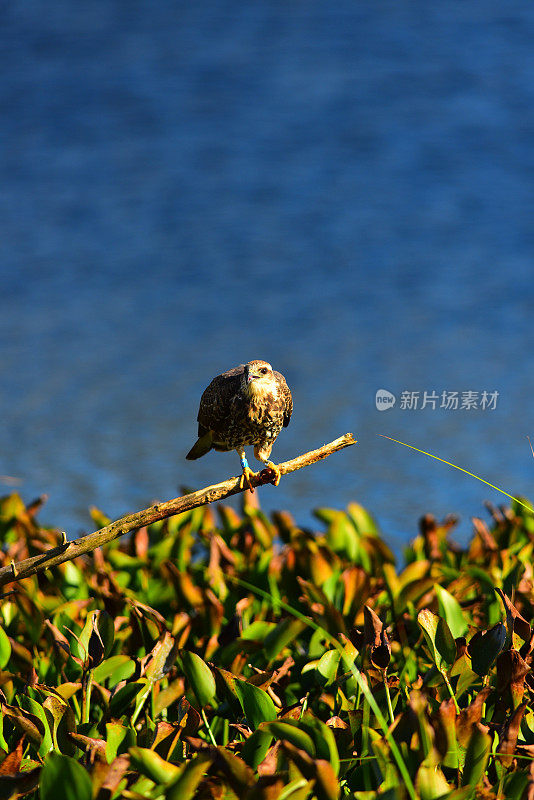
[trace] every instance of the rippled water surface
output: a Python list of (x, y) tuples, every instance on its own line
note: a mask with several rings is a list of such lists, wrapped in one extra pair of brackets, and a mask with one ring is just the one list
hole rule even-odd
[[(50, 500), (41, 518), (75, 534), (92, 528), (87, 509), (93, 502), (113, 517), (175, 495), (181, 485), (199, 487), (239, 472), (237, 454), (210, 454), (194, 464), (183, 459), (194, 440), (199, 396), (213, 375), (251, 358), (265, 358), (285, 374), (294, 396), (294, 419), (275, 444), (274, 459), (285, 459), (353, 430), (359, 445), (260, 491), (265, 509), (290, 508), (301, 524), (312, 524), (311, 508), (357, 500), (371, 509), (395, 548), (414, 533), (421, 513), (461, 513), (460, 536), (468, 536), (471, 515), (484, 514), (483, 499), (505, 499), (471, 477), (377, 436), (381, 432), (437, 454), (513, 492), (533, 496), (534, 463), (525, 435), (532, 434), (534, 193), (534, 5), (526, 3), (375, 2), (303, 3), (129, 3), (95, 0), (89, 5), (52, 0), (4, 5), (0, 33), (3, 70), (0, 79), (0, 358), (0, 473), (18, 477), (26, 499), (47, 491)], [(496, 409), (401, 408), (401, 392), (498, 391)], [(395, 407), (380, 413), (374, 403), (378, 388), (397, 395)]]

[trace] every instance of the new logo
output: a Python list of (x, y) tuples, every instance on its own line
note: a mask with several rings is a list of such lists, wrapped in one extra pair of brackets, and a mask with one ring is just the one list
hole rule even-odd
[(396, 401), (395, 395), (388, 391), (384, 389), (379, 389), (376, 393), (375, 400), (376, 408), (380, 411), (384, 411), (389, 409), (393, 407)]

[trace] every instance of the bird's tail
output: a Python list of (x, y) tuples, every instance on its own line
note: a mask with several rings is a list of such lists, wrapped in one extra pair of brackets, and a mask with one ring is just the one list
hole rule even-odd
[(186, 456), (186, 459), (191, 460), (195, 460), (201, 457), (207, 453), (212, 447), (212, 435), (210, 431), (209, 431), (197, 440), (197, 441)]

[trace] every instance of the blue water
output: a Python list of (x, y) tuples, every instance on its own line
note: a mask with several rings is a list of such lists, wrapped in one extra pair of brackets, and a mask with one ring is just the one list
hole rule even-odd
[[(275, 444), (273, 456), (280, 461), (353, 430), (359, 445), (261, 490), (264, 509), (288, 508), (304, 526), (313, 524), (312, 507), (360, 501), (371, 510), (396, 549), (415, 533), (420, 514), (460, 513), (459, 538), (469, 536), (471, 515), (484, 515), (483, 500), (505, 501), (498, 493), (466, 475), (377, 436), (380, 432), (438, 454), (512, 492), (534, 497), (534, 463), (525, 435), (534, 435), (531, 377), (534, 373), (534, 5), (522, 2), (269, 2), (245, 4), (222, 0), (194, 3), (50, 2), (5, 3), (1, 11), (0, 144), (0, 474), (18, 478), (25, 499), (45, 491), (50, 497), (40, 518), (75, 535), (93, 529), (87, 508), (94, 503), (113, 517), (175, 495), (181, 486), (199, 487), (239, 472), (238, 455), (212, 453), (194, 464), (183, 459), (195, 439), (199, 394), (214, 375), (248, 359), (265, 358), (285, 374), (294, 396), (294, 418)], [(402, 391), (498, 391), (495, 410), (401, 409)], [(374, 403), (378, 388), (398, 396), (394, 408), (380, 413)]]

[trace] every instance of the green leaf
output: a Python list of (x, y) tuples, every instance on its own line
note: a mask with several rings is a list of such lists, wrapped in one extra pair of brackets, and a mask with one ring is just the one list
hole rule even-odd
[(451, 792), (449, 792), (443, 800), (466, 800), (471, 796), (472, 792), (472, 788), (468, 786), (456, 789)]
[(153, 690), (154, 685), (150, 680), (146, 679), (144, 682), (145, 684), (143, 688), (136, 696), (135, 704), (133, 713), (131, 717), (131, 724), (135, 725), (139, 715), (146, 701)]
[(112, 618), (106, 611), (100, 610), (95, 613), (95, 620), (94, 627), (97, 629), (104, 647), (104, 658), (108, 657), (113, 647), (114, 641), (114, 623)]
[(147, 678), (152, 684), (161, 679), (170, 669), (173, 666), (175, 658), (175, 642), (170, 633), (166, 631), (162, 638), (158, 640), (151, 653), (152, 657), (146, 669), (145, 674)]
[(465, 634), (468, 629), (461, 607), (456, 598), (440, 585), (436, 583), (435, 588), (438, 602), (440, 614), (446, 621), (452, 634), (455, 639)]
[(430, 765), (422, 764), (417, 773), (415, 785), (421, 800), (437, 800), (442, 797), (446, 796), (448, 797), (452, 787), (449, 784), (440, 768)]
[(20, 694), (17, 699), (21, 708), (37, 717), (43, 725), (43, 737), (38, 752), (42, 758), (53, 748), (53, 740), (47, 715), (42, 705), (28, 695)]
[(131, 677), (135, 671), (135, 663), (132, 659), (125, 655), (117, 655), (106, 659), (93, 670), (93, 680), (99, 684), (109, 679), (109, 687), (112, 688), (120, 681)]
[(155, 793), (158, 800), (162, 797), (161, 791), (157, 787), (155, 788), (152, 780), (144, 776), (140, 776), (134, 783), (128, 786), (129, 792), (131, 792), (131, 796), (137, 800), (150, 800), (155, 789)]
[(147, 748), (137, 747), (130, 747), (129, 752), (131, 765), (141, 773), (152, 780), (157, 784), (168, 785), (179, 773), (179, 767), (166, 761), (153, 750)]
[(43, 703), (43, 709), (47, 717), (52, 736), (54, 749), (67, 755), (74, 756), (76, 753), (76, 747), (68, 735), (76, 730), (74, 713), (67, 702), (53, 692), (46, 697)]
[[(14, 724), (28, 739), (37, 749), (41, 746), (45, 730), (45, 726), (41, 719), (33, 714), (23, 710), (17, 706), (10, 706), (4, 703), (2, 706), (3, 719), (8, 718), (9, 722)], [(8, 746), (5, 750), (9, 750)]]
[(114, 638), (114, 627), (113, 620), (106, 611), (96, 610), (88, 615), (85, 624), (78, 638), (78, 643), (80, 652), (80, 656), (84, 661), (85, 668), (94, 668), (98, 666), (110, 652), (113, 646)]
[(338, 650), (328, 650), (320, 658), (316, 666), (316, 677), (321, 686), (329, 686), (336, 678), (341, 655)]
[(83, 766), (71, 757), (51, 751), (46, 758), (40, 777), (40, 800), (92, 800), (92, 781)]
[(264, 652), (269, 662), (275, 659), (281, 651), (285, 647), (291, 642), (295, 640), (306, 627), (304, 622), (296, 618), (288, 617), (280, 622), (277, 626), (266, 635), (264, 642)]
[(456, 646), (450, 630), (445, 620), (438, 616), (428, 609), (424, 609), (418, 613), (417, 621), (422, 630), (432, 658), (437, 668), (441, 671), (445, 670), (453, 664), (456, 654)]
[(65, 562), (64, 582), (62, 586), (62, 591), (67, 598), (72, 599), (80, 599), (88, 596), (87, 581), (83, 572), (71, 561)]
[(280, 721), (269, 722), (262, 730), (269, 731), (277, 739), (287, 741), (304, 751), (314, 759), (316, 755), (316, 748), (312, 737), (298, 726), (298, 724), (292, 724), (288, 721)]
[(379, 536), (379, 533), (377, 525), (371, 514), (362, 506), (355, 502), (351, 502), (347, 508), (348, 515), (357, 529), (359, 533), (374, 536)]
[(247, 626), (242, 632), (240, 637), (241, 639), (250, 640), (265, 641), (271, 632), (275, 630), (277, 626), (274, 623), (262, 620), (256, 620)]
[(338, 751), (333, 731), (329, 726), (310, 713), (306, 713), (298, 722), (299, 727), (310, 735), (315, 745), (317, 759), (321, 759), (330, 763), (335, 774), (339, 774), (339, 768), (340, 764)]
[[(369, 566), (367, 554), (360, 546), (360, 537), (352, 521), (342, 511), (337, 511), (329, 522), (328, 528), (326, 534), (326, 541), (329, 546), (334, 552), (345, 555), (351, 562), (360, 564), (362, 560), (368, 562), (362, 566)], [(314, 514), (320, 518), (323, 513), (329, 509), (314, 510)]]
[(110, 722), (106, 724), (106, 748), (105, 752), (107, 764), (110, 764), (115, 759), (122, 744), (130, 739), (131, 733), (134, 733), (133, 740), (135, 742), (135, 732), (130, 728), (124, 726), (118, 722)]
[(273, 738), (272, 734), (266, 731), (263, 724), (250, 736), (246, 740), (240, 754), (244, 762), (254, 770), (256, 770), (258, 766), (264, 759), (271, 745)]
[(200, 707), (202, 708), (211, 703), (216, 695), (216, 686), (214, 677), (211, 670), (201, 657), (194, 653), (184, 650), (179, 653), (183, 671), (188, 681)]
[(9, 752), (9, 746), (6, 741), (4, 735), (4, 713), (0, 706), (0, 746), (5, 752)]
[(491, 738), (487, 733), (483, 732), (477, 724), (473, 728), (473, 732), (469, 741), (466, 753), (462, 778), (462, 786), (469, 786), (473, 788), (481, 781), (485, 771), (491, 748)]
[(525, 772), (520, 772), (518, 771), (506, 777), (503, 788), (503, 796), (508, 800), (521, 800), (525, 795), (525, 790), (529, 782), (529, 775)]
[[(88, 647), (90, 638), (93, 631), (93, 621), (96, 611), (88, 613), (83, 627), (76, 639), (76, 641), (79, 647), (79, 654), (82, 659), (86, 659), (88, 656)], [(75, 648), (71, 646), (71, 650)]]
[(219, 747), (217, 750), (217, 760), (222, 768), (235, 794), (238, 798), (242, 798), (247, 792), (248, 787), (252, 785), (255, 781), (253, 771), (242, 759), (225, 747)]
[(506, 626), (501, 621), (484, 633), (478, 632), (472, 637), (468, 645), (468, 651), (471, 657), (472, 670), (482, 677), (488, 673), (491, 666), (501, 651), (506, 640), (507, 633)]
[(455, 694), (457, 701), (461, 697), (466, 690), (475, 682), (480, 681), (480, 678), (478, 674), (472, 670), (471, 665), (472, 663), (470, 658), (466, 653), (457, 659), (450, 672), (450, 678), (459, 678), (455, 686)]
[(249, 725), (255, 729), (263, 722), (269, 722), (274, 721), (277, 717), (277, 711), (271, 698), (265, 691), (258, 687), (243, 680), (235, 680), (235, 691)]
[(2, 627), (0, 627), (0, 669), (4, 669), (8, 663), (11, 656), (11, 645), (9, 639), (7, 635)]
[(110, 700), (109, 707), (110, 714), (114, 717), (120, 717), (125, 713), (132, 703), (134, 699), (140, 692), (146, 689), (147, 683), (146, 679), (135, 682), (126, 684), (116, 691), (112, 696)]
[[(300, 777), (287, 784), (280, 794), (278, 795), (277, 800), (307, 800), (311, 796), (314, 783), (314, 781), (308, 781), (301, 777)], [(368, 793), (373, 796), (370, 800), (374, 800), (376, 793), (374, 792)]]
[(193, 758), (181, 768), (180, 773), (166, 788), (165, 795), (165, 800), (191, 800), (195, 793), (197, 788), (205, 774), (208, 766), (213, 762), (209, 755), (199, 754)]

